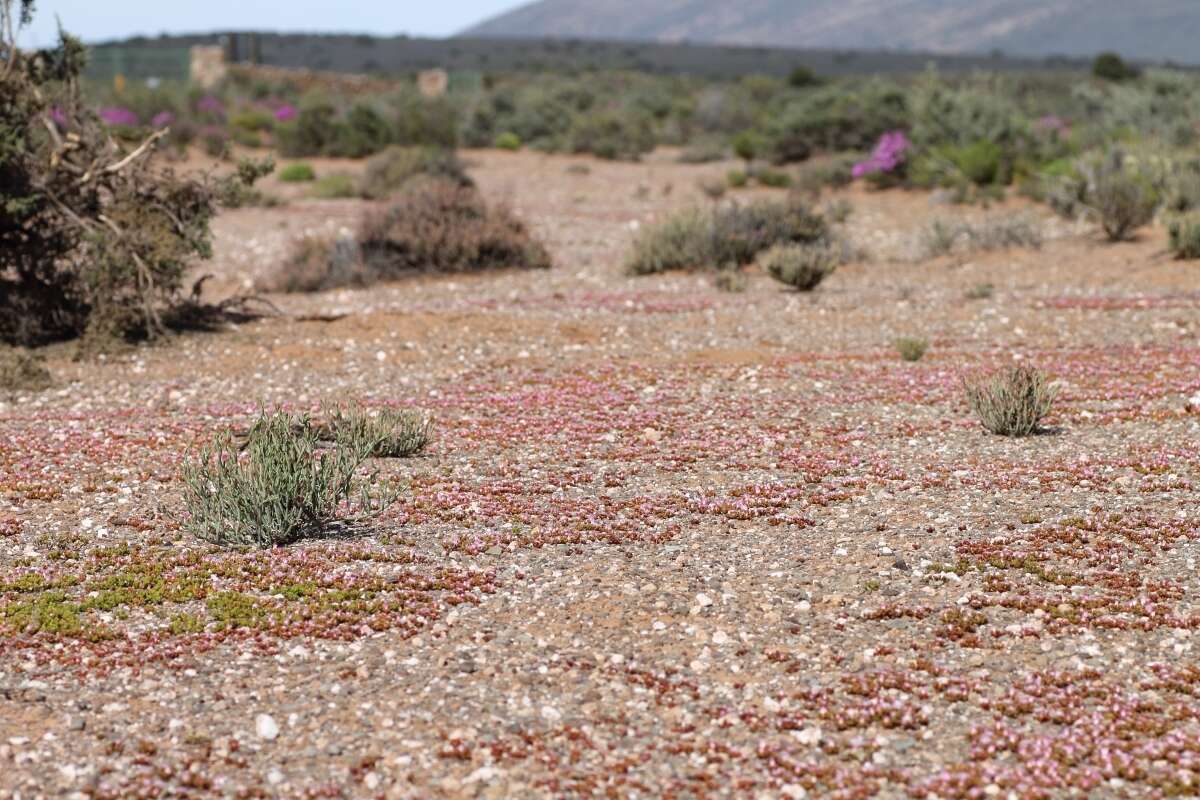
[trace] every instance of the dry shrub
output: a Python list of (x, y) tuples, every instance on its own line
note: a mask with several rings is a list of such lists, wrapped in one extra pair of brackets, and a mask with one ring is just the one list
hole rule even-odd
[(904, 361), (912, 362), (919, 361), (927, 352), (929, 345), (928, 340), (918, 337), (905, 336), (897, 338), (894, 344), (898, 353)]
[(840, 250), (829, 243), (821, 242), (808, 244), (784, 244), (773, 247), (764, 254), (761, 260), (762, 268), (775, 279), (800, 291), (810, 291), (816, 288), (822, 281), (836, 270), (841, 260)]
[(966, 382), (965, 389), (968, 403), (988, 431), (998, 435), (1017, 437), (1029, 436), (1041, 431), (1041, 421), (1049, 411), (1057, 395), (1057, 388), (1049, 384), (1041, 371), (1031, 366), (1014, 366), (990, 378)]
[(12, 393), (29, 391), (36, 392), (49, 388), (53, 383), (51, 375), (45, 366), (43, 357), (19, 349), (0, 346), (0, 393)]
[(305, 236), (296, 242), (283, 266), (259, 288), (271, 291), (296, 292), (309, 292), (344, 286), (363, 285), (370, 282), (363, 267), (357, 243), (351, 235), (336, 237)]
[(383, 211), (370, 214), (363, 222), (358, 238), (365, 266), (373, 278), (388, 279), (415, 272), (469, 272), (508, 268), (548, 268), (552, 264), (545, 248), (533, 238), (524, 224), (504, 207), (489, 208), (479, 193), (472, 187), (448, 179), (427, 179), (412, 184), (397, 196), (392, 206)]
[(419, 177), (436, 177), (463, 187), (472, 187), (473, 183), (466, 173), (464, 165), (453, 150), (429, 146), (416, 146), (412, 147), (392, 146), (368, 160), (360, 188), (362, 196), (371, 199), (383, 199), (401, 190), (412, 180)]

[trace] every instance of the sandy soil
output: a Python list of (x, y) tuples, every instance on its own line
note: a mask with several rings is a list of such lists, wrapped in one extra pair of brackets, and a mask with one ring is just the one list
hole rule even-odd
[[(1197, 416), (1200, 389), (1196, 265), (1171, 260), (1157, 226), (1132, 243), (1106, 245), (1087, 228), (1048, 220), (1043, 248), (919, 259), (920, 230), (935, 216), (1042, 210), (1017, 202), (989, 211), (935, 205), (926, 194), (844, 192), (855, 208), (845, 230), (866, 257), (842, 268), (813, 294), (794, 294), (756, 273), (743, 293), (721, 293), (701, 274), (629, 279), (620, 269), (635, 229), (702, 197), (695, 182), (731, 165), (611, 164), (532, 154), (466, 153), (486, 196), (510, 204), (545, 239), (557, 262), (554, 270), (407, 281), (363, 290), (271, 298), (287, 316), (189, 336), (89, 365), (52, 352), (56, 389), (0, 401), (0, 792), (16, 797), (872, 797), (1162, 797), (1200, 794), (1200, 667), (1197, 663)], [(427, 409), (437, 417), (437, 439), (425, 455), (381, 467), (410, 490), (364, 537), (244, 554), (203, 545), (180, 531), (178, 467), (191, 447), (273, 403), (302, 408), (344, 398)], [(255, 285), (300, 234), (354, 227), (362, 202), (301, 200), (298, 188), (270, 185), (290, 206), (229, 212), (218, 220), (213, 296)], [(962, 378), (1016, 359), (1042, 366), (1061, 383), (1050, 434), (1016, 441), (985, 434), (964, 405)], [(927, 337), (932, 349), (919, 363), (901, 362), (891, 344), (901, 334)]]

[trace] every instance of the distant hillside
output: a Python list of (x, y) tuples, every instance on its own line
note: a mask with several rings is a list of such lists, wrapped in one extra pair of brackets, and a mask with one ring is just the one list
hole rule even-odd
[(887, 49), (950, 53), (986, 53), (996, 50), (1023, 57), (1086, 56), (1112, 49), (1132, 59), (1200, 63), (1200, 0), (918, 0), (635, 0), (539, 0), (479, 24), (463, 33), (468, 36), (538, 36), (700, 42), (809, 48)]

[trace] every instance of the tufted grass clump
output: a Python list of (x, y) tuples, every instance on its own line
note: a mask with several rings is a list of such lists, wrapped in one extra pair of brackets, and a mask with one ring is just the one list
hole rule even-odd
[(812, 291), (827, 277), (834, 272), (841, 262), (841, 254), (837, 248), (826, 242), (807, 244), (784, 244), (773, 247), (762, 256), (761, 266), (771, 277), (800, 291)]
[[(224, 546), (265, 548), (325, 535), (338, 523), (354, 523), (379, 514), (397, 498), (394, 491), (377, 489), (377, 472), (361, 478), (358, 470), (380, 449), (386, 447), (387, 434), (382, 429), (348, 426), (333, 429), (333, 447), (321, 450), (321, 431), (309, 416), (275, 412), (261, 414), (240, 448), (230, 432), (224, 433), (183, 466), (184, 502), (188, 513), (181, 525), (197, 537)], [(342, 505), (353, 501), (357, 507), (355, 516), (342, 515)]]
[(904, 336), (895, 340), (895, 347), (898, 353), (904, 361), (913, 362), (921, 360), (928, 350), (929, 345), (928, 340), (920, 337)]
[(357, 403), (343, 407), (334, 407), (327, 412), (328, 428), (334, 439), (348, 441), (353, 448), (370, 447), (371, 456), (377, 458), (404, 458), (419, 454), (425, 449), (431, 440), (432, 420), (427, 414), (411, 410), (384, 408), (372, 413)]
[(1015, 366), (989, 378), (966, 382), (965, 389), (968, 402), (987, 430), (998, 435), (1014, 437), (1030, 436), (1041, 431), (1041, 421), (1049, 411), (1057, 395), (1057, 388), (1049, 384), (1042, 371), (1030, 366)]

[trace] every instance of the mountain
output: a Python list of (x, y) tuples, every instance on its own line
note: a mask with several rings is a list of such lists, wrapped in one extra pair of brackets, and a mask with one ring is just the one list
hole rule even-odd
[(997, 50), (1018, 56), (1088, 56), (1111, 49), (1130, 59), (1200, 63), (1200, 0), (904, 0), (538, 0), (486, 21), (462, 33), (467, 36), (528, 37), (709, 42), (760, 46), (919, 51), (945, 53), (985, 53)]

